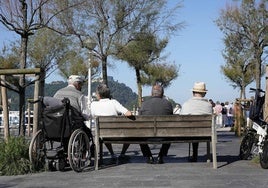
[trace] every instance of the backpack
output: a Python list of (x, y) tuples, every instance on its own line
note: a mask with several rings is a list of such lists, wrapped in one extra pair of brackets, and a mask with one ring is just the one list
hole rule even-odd
[(221, 113), (223, 114), (227, 114), (227, 111), (226, 107), (223, 107)]

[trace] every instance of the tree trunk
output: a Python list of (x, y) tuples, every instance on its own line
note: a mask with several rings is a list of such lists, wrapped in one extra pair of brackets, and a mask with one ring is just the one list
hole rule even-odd
[(141, 106), (142, 100), (142, 88), (141, 81), (140, 72), (138, 68), (135, 68), (136, 75), (136, 79), (138, 91), (138, 108), (142, 107)]
[(241, 89), (241, 93), (242, 93), (241, 99), (245, 99), (246, 97), (246, 92), (245, 85), (242, 85)]
[[(23, 73), (21, 76), (20, 74), (19, 87), (19, 93), (20, 97), (19, 104), (19, 134), (24, 136), (25, 134), (25, 76)], [(21, 49), (20, 68), (22, 69), (26, 69), (26, 61), (27, 49), (28, 35), (27, 37), (23, 37), (22, 35), (21, 42)]]
[(261, 69), (262, 65), (261, 67), (262, 63), (261, 54), (263, 53), (259, 52), (258, 53), (258, 48), (255, 53), (257, 54), (255, 54), (256, 58), (256, 89), (261, 89), (261, 71), (262, 73)]
[[(25, 0), (22, 0), (21, 3), (21, 7), (23, 26), (24, 32), (20, 33), (21, 37), (21, 45), (20, 64), (20, 68), (22, 69), (26, 69), (27, 48), (29, 33), (27, 33), (28, 26), (27, 19), (27, 4)], [(19, 92), (20, 97), (19, 104), (19, 134), (24, 136), (25, 134), (25, 76), (23, 73), (21, 76), (20, 74), (19, 87)]]
[[(7, 141), (10, 134), (9, 129), (9, 117), (8, 106), (7, 91), (6, 87), (2, 86), (1, 89), (2, 96), (3, 112), (3, 117), (4, 133), (4, 139)], [(3, 75), (1, 75), (2, 84), (5, 85), (5, 76)]]
[(105, 57), (104, 59), (103, 57), (102, 64), (102, 69), (103, 83), (107, 85), (108, 85), (108, 81), (107, 70), (107, 57)]

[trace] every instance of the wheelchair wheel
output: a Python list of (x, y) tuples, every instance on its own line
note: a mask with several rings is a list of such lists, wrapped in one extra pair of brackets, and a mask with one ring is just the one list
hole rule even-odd
[(263, 169), (268, 169), (268, 141), (266, 140), (265, 139), (263, 146), (263, 151), (264, 152), (260, 153), (260, 164)]
[(30, 143), (29, 150), (29, 158), (32, 165), (35, 170), (39, 170), (43, 168), (44, 168), (46, 162), (45, 157), (45, 141), (46, 143), (42, 130), (39, 130), (33, 137)]
[(243, 138), (240, 145), (240, 153), (239, 155), (240, 159), (245, 160), (249, 159), (252, 154), (252, 150), (255, 138), (254, 134), (250, 133), (247, 133)]
[(80, 172), (90, 164), (90, 144), (89, 139), (87, 135), (83, 130), (79, 129), (76, 129), (72, 134), (69, 140), (68, 149), (68, 158), (70, 166), (74, 171), (79, 172)]

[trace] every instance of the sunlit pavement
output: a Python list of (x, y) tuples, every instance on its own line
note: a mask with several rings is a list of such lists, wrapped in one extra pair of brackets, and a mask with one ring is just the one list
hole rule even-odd
[[(0, 187), (16, 187), (21, 188), (36, 187), (73, 187), (77, 188), (84, 187), (158, 187), (168, 188), (170, 187), (195, 188), (209, 188), (213, 187), (222, 188), (224, 187), (233, 188), (239, 187), (244, 188), (250, 188), (254, 187), (261, 188), (267, 187), (268, 183), (268, 170), (262, 169), (259, 164), (252, 161), (243, 161), (238, 158), (240, 138), (236, 137), (233, 132), (229, 132), (230, 128), (221, 128), (216, 130), (218, 134), (217, 151), (218, 169), (213, 169), (212, 162), (207, 164), (205, 155), (206, 151), (206, 143), (200, 143), (199, 150), (199, 156), (197, 164), (188, 162), (189, 147), (189, 143), (180, 143), (172, 144), (168, 155), (164, 160), (165, 164), (147, 164), (141, 154), (139, 145), (130, 145), (126, 154), (131, 158), (127, 163), (112, 164), (108, 154), (105, 149), (104, 164), (97, 172), (90, 168), (86, 171), (81, 173), (77, 173), (68, 169), (64, 172), (46, 172), (26, 175), (12, 176), (4, 176), (0, 177)], [(159, 151), (160, 145), (150, 145), (155, 158)], [(114, 149), (118, 155), (123, 145), (114, 145)]]

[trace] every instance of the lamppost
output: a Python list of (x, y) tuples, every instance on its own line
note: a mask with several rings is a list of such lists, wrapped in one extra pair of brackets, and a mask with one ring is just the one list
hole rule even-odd
[[(88, 38), (88, 39), (84, 41), (84, 45), (89, 51), (89, 59), (88, 76), (88, 102), (87, 100), (88, 104), (89, 113), (91, 113), (91, 81), (92, 83), (91, 76), (91, 65), (92, 55), (93, 51), (96, 46), (97, 45), (95, 41), (90, 38)], [(89, 123), (90, 129), (91, 127), (91, 119), (90, 117)]]

